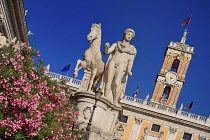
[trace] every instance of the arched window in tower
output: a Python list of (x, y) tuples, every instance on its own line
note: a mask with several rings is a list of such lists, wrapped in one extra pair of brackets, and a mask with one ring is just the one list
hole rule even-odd
[(180, 61), (177, 59), (175, 59), (172, 65), (171, 70), (172, 71), (177, 72), (179, 65)]
[(171, 87), (170, 86), (166, 86), (164, 89), (162, 96), (160, 99), (160, 102), (166, 102), (168, 100), (171, 89)]

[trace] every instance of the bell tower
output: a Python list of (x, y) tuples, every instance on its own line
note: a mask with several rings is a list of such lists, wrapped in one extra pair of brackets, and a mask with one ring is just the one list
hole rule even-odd
[(187, 70), (192, 57), (194, 53), (193, 54), (194, 47), (191, 47), (186, 44), (185, 44), (187, 32), (187, 30), (185, 30), (182, 38), (180, 42), (170, 42), (170, 43), (167, 47), (165, 52), (165, 56), (160, 73), (157, 74), (156, 82), (155, 86), (151, 100), (153, 102), (158, 102), (175, 108), (181, 90), (184, 84)]

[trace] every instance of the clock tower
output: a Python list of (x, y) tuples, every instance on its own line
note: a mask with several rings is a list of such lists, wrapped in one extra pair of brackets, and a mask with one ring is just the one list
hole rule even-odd
[(185, 30), (183, 36), (181, 40), (181, 42), (170, 42), (166, 49), (165, 56), (160, 73), (158, 73), (155, 86), (151, 100), (153, 102), (158, 102), (175, 108), (181, 90), (184, 84), (187, 70), (192, 57), (194, 53), (193, 52), (194, 47), (191, 47), (186, 44), (185, 44), (187, 32), (187, 30)]

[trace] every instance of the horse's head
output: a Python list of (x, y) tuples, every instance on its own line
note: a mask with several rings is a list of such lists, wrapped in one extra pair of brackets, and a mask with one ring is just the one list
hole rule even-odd
[(90, 30), (90, 32), (87, 36), (87, 38), (88, 42), (92, 42), (96, 39), (99, 39), (101, 36), (101, 24), (92, 24), (92, 26)]

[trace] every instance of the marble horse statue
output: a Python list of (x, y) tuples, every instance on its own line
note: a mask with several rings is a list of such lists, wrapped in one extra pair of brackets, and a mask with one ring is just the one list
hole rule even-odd
[(74, 73), (74, 77), (77, 77), (78, 75), (78, 71), (82, 68), (84, 68), (86, 70), (91, 71), (91, 74), (88, 86), (88, 91), (95, 91), (99, 82), (101, 81), (104, 70), (104, 62), (102, 61), (102, 57), (100, 49), (101, 43), (101, 25), (99, 24), (92, 24), (92, 26), (90, 32), (87, 36), (87, 40), (91, 43), (90, 46), (85, 52), (83, 60), (78, 60), (76, 65)]

